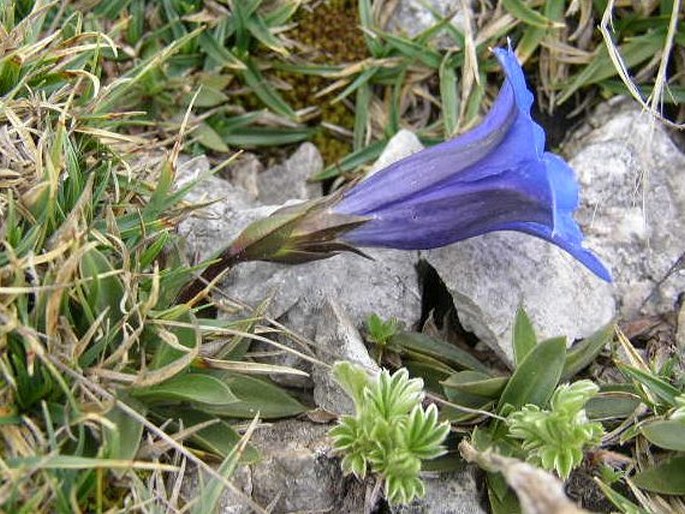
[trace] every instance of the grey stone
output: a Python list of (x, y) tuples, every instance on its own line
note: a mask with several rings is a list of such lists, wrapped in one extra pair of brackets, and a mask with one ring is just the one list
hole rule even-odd
[[(313, 339), (316, 325), (312, 316), (316, 315), (327, 297), (335, 297), (356, 326), (360, 327), (371, 313), (376, 313), (387, 318), (394, 317), (411, 327), (420, 317), (420, 297), (414, 265), (417, 256), (412, 252), (401, 252), (389, 250), (371, 250), (367, 252), (375, 260), (369, 260), (353, 254), (341, 254), (331, 258), (296, 266), (261, 262), (244, 263), (237, 267), (223, 284), (226, 290), (249, 304), (256, 304), (268, 296), (272, 297), (270, 311), (271, 317), (280, 318), (288, 312), (290, 322), (298, 325), (290, 327)], [(297, 307), (304, 314), (298, 315), (291, 311)], [(299, 326), (300, 321), (306, 321), (308, 326)]]
[(323, 169), (323, 160), (315, 145), (308, 143), (303, 143), (292, 156), (291, 156), (282, 164), (274, 166), (264, 171), (257, 176), (257, 188), (259, 192), (259, 200), (263, 203), (277, 205), (292, 199), (310, 199), (320, 197), (322, 193), (320, 183), (307, 183), (308, 179)]
[(566, 147), (572, 157), (570, 163), (577, 173), (581, 187), (581, 208), (577, 216), (584, 228), (589, 244), (612, 270), (615, 282), (617, 299), (621, 315), (626, 318), (672, 310), (679, 293), (685, 291), (685, 267), (676, 265), (685, 253), (685, 157), (671, 140), (665, 128), (655, 122), (634, 103), (619, 99), (603, 105), (574, 136)]
[[(358, 330), (337, 301), (331, 297), (326, 297), (318, 319), (315, 337), (317, 358), (327, 363), (332, 363), (343, 360), (357, 363), (372, 373), (380, 374), (380, 369), (369, 355)], [(354, 414), (354, 402), (335, 381), (330, 367), (314, 365), (312, 375), (314, 386), (314, 400), (317, 406), (335, 414)]]
[[(413, 37), (430, 28), (440, 21), (442, 17), (452, 14), (451, 23), (463, 33), (465, 24), (465, 19), (462, 6), (462, 0), (399, 0), (389, 18), (387, 25), (389, 30)], [(439, 47), (446, 47), (453, 46), (457, 43), (443, 31), (437, 42)], [(433, 12), (437, 14), (437, 19)]]
[(244, 153), (237, 157), (235, 163), (232, 163), (225, 172), (221, 172), (220, 176), (230, 181), (233, 185), (241, 188), (248, 192), (251, 199), (256, 200), (259, 194), (258, 183), (258, 175), (263, 172), (264, 166), (254, 154), (250, 153)]
[(425, 252), (424, 256), (439, 274), (452, 295), (460, 321), (465, 329), (474, 333), (509, 364), (513, 363), (513, 352), (511, 344), (513, 321), (517, 308), (523, 304), (541, 338), (566, 335), (570, 341), (587, 336), (611, 320), (614, 314), (614, 303), (611, 286), (596, 277), (565, 252), (546, 242), (523, 234), (513, 233), (490, 233), (449, 246)]
[(203, 155), (192, 157), (182, 155), (177, 159), (176, 182), (177, 187), (184, 185), (190, 181), (195, 180), (206, 174), (211, 169), (211, 165), (207, 157)]
[[(251, 498), (252, 494), (252, 474), (249, 466), (238, 466), (230, 480), (237, 490), (245, 494), (243, 497), (230, 490), (225, 491), (219, 501), (216, 511), (221, 514), (250, 514), (255, 511), (248, 505), (244, 498)], [(200, 480), (200, 474), (196, 467), (191, 471), (187, 472), (183, 479), (183, 484), (181, 488), (181, 496), (185, 502), (196, 501), (203, 493), (205, 485), (210, 478), (206, 475), (203, 475), (204, 479)]]
[(677, 327), (676, 334), (676, 344), (678, 349), (685, 358), (685, 303), (684, 301), (679, 310), (676, 323)]
[(396, 514), (485, 514), (485, 510), (480, 506), (480, 498), (477, 488), (474, 469), (470, 467), (463, 471), (423, 477), (426, 488), (426, 494), (424, 498), (417, 499), (409, 505), (401, 506), (391, 506), (391, 513)]
[(397, 161), (411, 155), (424, 148), (417, 136), (412, 132), (406, 129), (400, 129), (390, 140), (381, 154), (372, 166), (366, 176), (367, 178), (384, 168)]
[(180, 235), (184, 237), (192, 253), (193, 261), (198, 262), (207, 259), (227, 246), (249, 222), (272, 213), (278, 207), (253, 207), (253, 200), (248, 192), (241, 188), (233, 186), (226, 180), (212, 176), (208, 176), (198, 183), (187, 195), (186, 200), (194, 204), (206, 204), (180, 223), (178, 229)]
[[(338, 457), (333, 454), (330, 438), (326, 435), (331, 426), (292, 419), (258, 426), (249, 442), (260, 451), (261, 459), (256, 463), (239, 467), (233, 479), (234, 484), (255, 502), (273, 513), (329, 512), (334, 513), (364, 512), (364, 484), (350, 477), (343, 477)], [(218, 512), (222, 514), (245, 514), (253, 511), (234, 493), (226, 492), (220, 500)], [(202, 493), (197, 472), (193, 472), (185, 481), (183, 488), (183, 498), (190, 500)]]
[[(273, 512), (285, 513), (294, 512), (342, 512), (340, 508), (346, 495), (351, 494), (351, 490), (364, 487), (353, 479), (343, 477), (338, 458), (332, 454), (331, 441), (326, 435), (330, 427), (297, 420), (287, 420), (256, 429), (251, 441), (262, 453), (263, 458), (256, 464), (251, 466), (252, 478), (252, 495), (254, 500), (261, 505), (273, 504)], [(355, 512), (363, 512), (363, 504), (355, 506)], [(363, 499), (363, 494), (351, 495)]]

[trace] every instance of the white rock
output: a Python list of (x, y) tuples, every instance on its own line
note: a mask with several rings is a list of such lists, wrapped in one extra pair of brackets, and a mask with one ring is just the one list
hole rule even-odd
[(425, 258), (436, 270), (452, 295), (460, 322), (466, 330), (472, 332), (510, 364), (514, 363), (511, 341), (514, 316), (519, 305), (523, 305), (534, 324), (540, 338), (564, 335), (572, 341), (589, 335), (612, 319), (615, 312), (611, 286), (594, 276), (570, 256), (551, 244), (524, 234), (499, 232), (488, 234), (424, 253)]
[(673, 309), (679, 293), (685, 291), (685, 267), (676, 265), (685, 253), (685, 157), (671, 140), (666, 130), (639, 109), (634, 103), (619, 99), (602, 105), (567, 145), (571, 165), (579, 175), (582, 205), (577, 217), (584, 227), (589, 244), (612, 270), (616, 286), (616, 295), (621, 315), (626, 318)]
[(310, 143), (304, 143), (282, 164), (274, 166), (258, 174), (257, 181), (258, 197), (259, 201), (267, 205), (278, 205), (292, 199), (309, 199), (321, 197), (321, 185), (317, 183), (310, 183), (306, 181), (323, 169), (323, 160), (316, 146)]
[(406, 129), (401, 129), (392, 137), (379, 157), (374, 163), (365, 178), (367, 178), (393, 163), (399, 160), (409, 156), (423, 149), (423, 145), (414, 133)]
[(486, 512), (480, 504), (480, 497), (473, 468), (469, 467), (463, 471), (440, 474), (436, 476), (424, 476), (426, 491), (425, 497), (418, 499), (406, 506), (391, 506), (390, 510), (391, 514), (420, 514), (424, 513), (439, 514), (482, 514)]
[[(463, 34), (465, 21), (462, 0), (399, 0), (388, 22), (388, 29), (408, 36), (413, 37), (430, 28), (441, 21), (442, 17), (452, 15), (450, 22)], [(453, 46), (457, 43), (443, 31), (443, 35), (438, 40), (438, 46), (443, 47)]]
[[(325, 363), (334, 363), (338, 361), (350, 361), (360, 365), (372, 373), (380, 374), (380, 368), (370, 357), (358, 329), (339, 304), (336, 299), (327, 296), (318, 319), (315, 337), (317, 357)], [(333, 413), (340, 414), (354, 414), (354, 402), (335, 381), (330, 367), (314, 365), (312, 375), (314, 386), (314, 400), (317, 406)]]

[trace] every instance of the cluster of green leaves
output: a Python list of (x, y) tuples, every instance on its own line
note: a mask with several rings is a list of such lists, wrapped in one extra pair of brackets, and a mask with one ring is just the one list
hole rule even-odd
[(336, 450), (343, 452), (342, 469), (347, 474), (352, 473), (361, 478), (365, 477), (368, 471), (378, 474), (384, 481), (385, 496), (390, 503), (407, 503), (425, 494), (424, 484), (420, 478), (421, 461), (435, 458), (446, 452), (443, 443), (449, 431), (449, 424), (445, 422), (439, 423), (437, 409), (434, 403), (425, 409), (420, 405), (423, 398), (423, 382), (419, 379), (410, 379), (407, 370), (401, 369), (392, 374), (385, 370), (376, 378), (371, 378), (362, 367), (346, 362), (334, 365), (335, 378), (355, 402), (355, 414), (342, 417), (337, 426), (330, 431)]
[(584, 408), (586, 403), (598, 393), (600, 387), (588, 380), (582, 380), (569, 384), (562, 384), (554, 392), (549, 402), (550, 410), (544, 410), (534, 404), (525, 405), (519, 410), (511, 413), (507, 419), (510, 436), (522, 440), (522, 449), (526, 454), (529, 461), (548, 470), (554, 470), (562, 479), (567, 479), (573, 469), (582, 463), (584, 456), (583, 450), (588, 446), (593, 447), (598, 446), (605, 432), (600, 422), (589, 422)]
[[(0, 211), (2, 215), (3, 250), (0, 254), (0, 407), (1, 461), (0, 510), (11, 512), (102, 510), (147, 498), (154, 502), (166, 502), (163, 475), (181, 472), (169, 451), (195, 458), (179, 444), (185, 442), (226, 460), (225, 472), (229, 474), (239, 456), (246, 462), (257, 457), (233, 426), (241, 419), (291, 417), (305, 407), (271, 382), (255, 376), (268, 373), (297, 372), (251, 361), (247, 354), (261, 315), (233, 322), (203, 318), (203, 311), (175, 301), (178, 292), (194, 273), (183, 261), (174, 228), (190, 208), (183, 198), (194, 183), (175, 187), (178, 146), (163, 159), (146, 153), (153, 141), (143, 135), (132, 135), (135, 118), (121, 110), (123, 101), (198, 33), (186, 35), (128, 69), (123, 77), (105, 77), (104, 66), (121, 52), (108, 33), (87, 30), (87, 18), (69, 4), (27, 1), (4, 3), (0, 9), (0, 47), (6, 50), (0, 58)], [(160, 427), (177, 438), (151, 440), (166, 433)]]
[[(311, 42), (296, 41), (297, 25), (302, 19), (302, 2), (294, 0), (206, 2), (202, 0), (117, 0), (99, 3), (85, 22), (94, 27), (114, 22), (113, 37), (128, 50), (110, 58), (124, 70), (174, 44), (180, 44), (175, 54), (166, 59), (166, 66), (153, 69), (128, 92), (124, 105), (131, 109), (148, 111), (147, 121), (177, 119), (178, 109), (201, 86), (195, 105), (200, 114), (194, 121), (193, 140), (202, 148), (226, 154), (230, 147), (271, 147), (311, 139), (325, 131), (329, 139), (344, 138), (353, 151), (333, 162), (315, 178), (322, 179), (349, 173), (377, 158), (391, 136), (408, 124), (429, 144), (466, 130), (477, 122), (497, 88), (487, 75), (497, 69), (489, 48), (503, 45), (510, 36), (522, 61), (537, 69), (530, 75), (541, 95), (540, 102), (550, 110), (571, 99), (579, 91), (600, 90), (605, 96), (625, 92), (611, 59), (619, 54), (633, 75), (641, 76), (646, 94), (655, 89), (656, 78), (652, 58), (670, 41), (683, 44), (683, 33), (669, 34), (669, 21), (676, 2), (662, 2), (636, 7), (622, 5), (614, 11), (608, 2), (578, 2), (555, 0), (539, 4), (517, 0), (503, 0), (501, 9), (469, 7), (464, 13), (464, 24), (452, 24), (453, 12), (444, 16), (434, 10), (435, 25), (411, 37), (389, 31), (380, 24), (381, 3), (370, 0), (329, 0), (340, 9), (358, 11), (359, 26), (343, 27), (339, 31), (363, 31), (366, 58), (357, 62), (308, 61)], [(322, 78), (328, 86), (307, 95), (305, 108), (297, 111), (286, 100), (302, 76)], [(316, 115), (323, 103), (348, 106), (352, 122), (341, 127)], [(613, 13), (614, 52), (610, 53), (595, 26), (606, 10)], [(676, 101), (684, 95), (675, 72), (663, 101)], [(319, 36), (353, 40), (344, 33), (328, 34), (322, 31)], [(682, 69), (682, 57), (674, 54), (674, 67)], [(290, 83), (284, 83), (278, 73), (286, 73)], [(321, 25), (333, 25), (335, 20), (321, 20)], [(317, 2), (306, 9), (319, 9)]]
[[(470, 423), (492, 412), (497, 417), (470, 430), (472, 444), (480, 451), (493, 451), (505, 456), (525, 460), (555, 472), (564, 479), (583, 462), (588, 450), (630, 447), (633, 455), (627, 470), (610, 461), (596, 466), (597, 483), (608, 499), (625, 513), (654, 507), (646, 493), (677, 496), (685, 494), (682, 478), (685, 474), (683, 451), (683, 380), (678, 374), (681, 364), (675, 354), (657, 372), (649, 367), (619, 331), (618, 339), (622, 352), (616, 351), (613, 364), (625, 379), (597, 383), (588, 379), (567, 383), (596, 360), (601, 351), (614, 339), (615, 327), (611, 324), (567, 350), (565, 338), (561, 337), (538, 341), (532, 323), (521, 308), (515, 319), (513, 335), (514, 369), (510, 375), (488, 368), (468, 351), (452, 344), (420, 333), (402, 331), (395, 323), (369, 318), (369, 341), (382, 348), (383, 361), (406, 366), (414, 376), (421, 377), (433, 393), (449, 401), (441, 410), (441, 416), (467, 429)], [(500, 473), (486, 473), (491, 508), (496, 512), (515, 512), (519, 510), (517, 498)], [(615, 486), (627, 482), (641, 490), (640, 505), (624, 496)], [(619, 427), (614, 436), (605, 435), (605, 427)], [(619, 356), (628, 355), (629, 364)]]

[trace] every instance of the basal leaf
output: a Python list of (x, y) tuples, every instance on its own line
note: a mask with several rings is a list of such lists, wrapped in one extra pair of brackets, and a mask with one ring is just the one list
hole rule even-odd
[(573, 346), (567, 352), (567, 353), (561, 380), (564, 381), (571, 378), (594, 361), (597, 356), (601, 351), (611, 340), (613, 336), (615, 325), (611, 322)]
[(250, 376), (242, 375), (235, 373), (226, 373), (221, 375), (223, 380), (230, 388), (238, 400), (222, 406), (203, 407), (202, 411), (225, 417), (245, 418), (252, 419), (258, 412), (261, 419), (270, 419), (294, 416), (305, 411), (306, 407), (292, 397), (279, 387), (268, 381)]
[(441, 383), (447, 392), (449, 389), (490, 399), (498, 399), (509, 381), (509, 377), (495, 377), (475, 371), (462, 371), (452, 375)]
[(537, 340), (533, 325), (522, 305), (518, 307), (515, 318), (513, 330), (513, 346), (515, 361), (516, 365), (520, 364), (537, 343)]
[(515, 370), (500, 398), (498, 406), (498, 412), (506, 405), (510, 405), (517, 409), (527, 404), (531, 404), (544, 407), (559, 382), (563, 368), (566, 354), (566, 340), (562, 336), (542, 341), (532, 350)]
[(669, 420), (659, 420), (643, 424), (640, 428), (641, 433), (652, 443), (662, 448), (677, 451), (685, 452), (685, 419), (673, 419)]
[(680, 455), (638, 472), (632, 479), (635, 484), (642, 489), (652, 492), (671, 495), (685, 495), (685, 456)]
[(447, 361), (449, 363), (456, 365), (460, 368), (477, 370), (488, 375), (491, 371), (476, 358), (466, 351), (452, 344), (439, 340), (418, 332), (399, 332), (390, 339), (390, 345), (401, 349), (411, 350), (420, 354), (422, 353), (432, 357)]
[(623, 374), (641, 384), (655, 395), (663, 400), (670, 406), (675, 406), (675, 399), (680, 393), (680, 391), (661, 378), (654, 374), (649, 373), (632, 366), (622, 365), (618, 365), (619, 368)]
[(237, 402), (238, 399), (229, 386), (218, 378), (207, 374), (197, 373), (185, 373), (173, 377), (160, 384), (147, 387), (130, 390), (130, 394), (139, 399), (154, 403), (162, 403), (182, 401), (187, 401), (196, 404), (210, 405), (215, 407), (219, 407)]

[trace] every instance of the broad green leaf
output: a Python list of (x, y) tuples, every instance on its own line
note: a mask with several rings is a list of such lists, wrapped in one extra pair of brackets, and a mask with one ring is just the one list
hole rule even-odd
[[(550, 28), (543, 28), (536, 26), (528, 26), (525, 30), (521, 38), (516, 46), (516, 53), (520, 61), (524, 63), (528, 60), (549, 32)], [(548, 0), (544, 3), (543, 12), (545, 17), (554, 22), (563, 22), (564, 16), (564, 12), (566, 9), (566, 0)]]
[(198, 373), (186, 373), (175, 376), (164, 382), (153, 386), (129, 389), (130, 394), (138, 399), (154, 403), (161, 403), (183, 401), (191, 402), (200, 408), (197, 404), (219, 407), (240, 401), (228, 385), (221, 380), (211, 375)]
[(106, 428), (105, 433), (109, 442), (109, 448), (108, 457), (113, 459), (132, 460), (135, 456), (141, 443), (144, 426), (141, 422), (135, 419), (119, 408), (115, 406), (111, 411), (107, 413), (107, 419), (112, 423), (113, 427), (102, 425)]
[(443, 370), (444, 366), (437, 367), (433, 365), (433, 362), (422, 360), (414, 360), (410, 358), (402, 358), (402, 363), (408, 370), (411, 376), (421, 378), (424, 382), (424, 388), (436, 394), (443, 394), (443, 388), (441, 382), (449, 377), (451, 372)]
[(662, 448), (676, 451), (685, 452), (685, 419), (673, 419), (669, 420), (661, 420), (645, 423), (640, 426), (641, 433), (652, 443)]
[(588, 401), (585, 407), (586, 414), (590, 420), (598, 420), (624, 419), (633, 414), (642, 401), (634, 394), (628, 392), (616, 391), (602, 391), (596, 396)]
[(493, 514), (519, 514), (521, 510), (517, 497), (514, 491), (508, 487), (502, 475), (498, 473), (487, 473), (488, 496)]
[[(99, 338), (95, 344), (90, 345), (86, 351), (80, 357), (79, 361), (82, 366), (90, 366), (97, 359), (101, 357), (107, 346), (115, 346), (121, 340), (120, 325), (124, 315), (121, 310), (122, 299), (126, 297), (124, 287), (119, 277), (114, 272), (114, 268), (105, 255), (97, 249), (92, 249), (84, 254), (79, 264), (81, 277), (85, 280), (82, 285), (82, 306), (85, 316), (84, 323), (91, 324), (104, 311), (103, 326), (110, 326), (104, 337)], [(130, 318), (130, 323), (135, 327), (135, 320)]]
[(622, 495), (614, 490), (607, 484), (598, 479), (594, 480), (604, 494), (617, 508), (621, 509), (621, 512), (628, 513), (637, 513), (641, 514), (645, 511)]
[(85, 281), (83, 286), (85, 295), (90, 307), (96, 315), (107, 310), (107, 318), (113, 326), (123, 316), (120, 306), (121, 300), (125, 297), (123, 284), (117, 275), (113, 274), (114, 268), (106, 256), (97, 249), (92, 249), (83, 255), (80, 264), (80, 275)]
[(195, 99), (194, 107), (203, 108), (215, 107), (216, 106), (225, 103), (229, 101), (229, 97), (220, 90), (207, 85), (203, 84), (200, 91)]
[(566, 359), (562, 375), (561, 381), (565, 381), (570, 379), (583, 369), (593, 362), (602, 349), (610, 342), (613, 336), (615, 328), (614, 322), (611, 322), (600, 329), (580, 342), (573, 345), (567, 352)]
[(498, 412), (506, 405), (510, 405), (519, 410), (523, 405), (532, 404), (543, 408), (551, 396), (559, 381), (562, 372), (566, 354), (566, 339), (561, 337), (541, 341), (526, 357), (516, 369), (512, 375), (500, 398), (498, 405)]
[[(570, 98), (572, 94), (582, 87), (599, 82), (605, 79), (613, 77), (617, 72), (610, 58), (605, 46), (602, 45), (593, 59), (562, 91), (558, 99), (558, 104), (561, 104)], [(630, 68), (650, 59), (657, 53), (661, 51), (664, 43), (665, 30), (658, 30), (631, 38), (619, 47), (619, 51), (625, 63), (626, 67)]]
[[(197, 349), (201, 343), (200, 329), (196, 328), (197, 321), (193, 313), (183, 308), (176, 308), (168, 311), (160, 321), (168, 321), (177, 325), (146, 327), (144, 338), (146, 345), (150, 348), (156, 348), (153, 358), (149, 365), (150, 370), (158, 370), (187, 357), (191, 349)], [(174, 347), (165, 337), (173, 339), (180, 347)], [(184, 352), (181, 347), (188, 348), (189, 352)]]
[(452, 389), (460, 392), (474, 395), (490, 399), (498, 399), (509, 381), (509, 377), (495, 377), (475, 371), (462, 371), (448, 377), (442, 384), (445, 390)]
[(452, 344), (440, 340), (434, 339), (424, 334), (415, 332), (399, 332), (390, 339), (390, 344), (394, 347), (425, 354), (438, 359), (444, 360), (461, 368), (477, 370), (487, 374), (491, 371), (471, 354)]
[(305, 411), (306, 407), (290, 396), (281, 388), (266, 380), (235, 373), (226, 373), (221, 375), (223, 380), (230, 388), (238, 400), (233, 403), (220, 406), (207, 407), (202, 406), (201, 411), (225, 417), (246, 418), (250, 419), (258, 414), (263, 419), (270, 419), (294, 416)]
[(632, 480), (639, 488), (652, 492), (671, 495), (685, 495), (685, 456), (680, 455), (641, 471), (631, 478)]
[(663, 400), (670, 406), (675, 406), (675, 399), (680, 393), (680, 391), (661, 378), (654, 374), (646, 372), (632, 366), (624, 365), (619, 365), (618, 368), (624, 375), (640, 383), (655, 395)]
[(532, 322), (525, 311), (522, 305), (518, 307), (515, 318), (513, 329), (513, 344), (514, 356), (516, 365), (520, 364), (529, 353), (533, 349), (537, 343), (537, 339)]
[[(200, 501), (192, 506), (191, 514), (203, 514), (217, 511), (216, 510), (226, 486), (224, 482), (216, 477), (211, 477), (205, 487), (201, 488), (200, 493)], [(257, 418), (254, 418), (251, 424), (244, 435), (233, 447), (217, 470), (218, 474), (225, 479), (229, 479), (233, 474), (241, 461), (243, 451), (247, 446), (247, 442), (257, 423)]]

